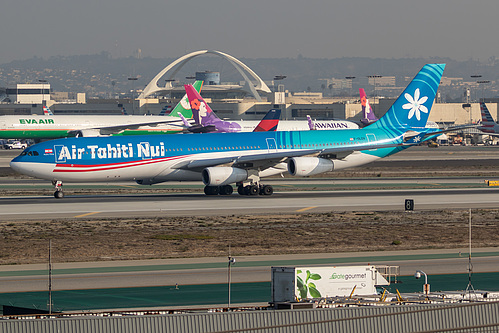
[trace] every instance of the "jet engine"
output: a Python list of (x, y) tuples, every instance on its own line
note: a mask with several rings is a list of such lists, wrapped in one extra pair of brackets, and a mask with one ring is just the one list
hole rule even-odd
[(232, 183), (239, 182), (246, 180), (248, 176), (248, 172), (242, 169), (229, 167), (207, 167), (202, 172), (202, 177), (203, 183), (207, 186), (218, 186), (227, 185)]
[(288, 171), (291, 175), (296, 176), (309, 176), (318, 174), (334, 170), (334, 162), (331, 160), (322, 158), (314, 157), (295, 157), (288, 160)]

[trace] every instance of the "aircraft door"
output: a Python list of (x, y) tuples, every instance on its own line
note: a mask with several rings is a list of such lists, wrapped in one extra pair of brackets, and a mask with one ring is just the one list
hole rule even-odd
[[(366, 134), (366, 135), (368, 142), (376, 142), (376, 139), (375, 134), (370, 133)], [(369, 149), (372, 151), (376, 150), (378, 149)]]
[(277, 146), (276, 142), (274, 138), (267, 138), (266, 140), (268, 148), (268, 153), (277, 152)]

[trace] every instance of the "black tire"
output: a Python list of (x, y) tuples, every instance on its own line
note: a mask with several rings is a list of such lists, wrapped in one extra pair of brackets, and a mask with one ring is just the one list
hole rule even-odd
[(223, 185), (225, 186), (220, 186), (219, 190), (219, 194), (222, 195), (231, 195), (233, 192), (233, 187), (230, 185)]
[(205, 186), (204, 191), (205, 194), (208, 195), (218, 195), (219, 193), (219, 187), (217, 186)]
[(54, 197), (58, 199), (62, 199), (64, 196), (64, 195), (63, 191), (55, 191), (54, 193)]
[(256, 185), (253, 185), (249, 186), (248, 194), (251, 195), (258, 195), (259, 191), (259, 187)]
[(237, 189), (239, 195), (245, 195), (245, 187), (243, 185), (239, 185)]
[(270, 185), (264, 185), (262, 189), (261, 194), (266, 195), (272, 195), (273, 193), (273, 187)]

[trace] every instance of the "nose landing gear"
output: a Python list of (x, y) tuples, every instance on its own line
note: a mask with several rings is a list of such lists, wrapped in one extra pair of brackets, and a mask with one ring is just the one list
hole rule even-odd
[(61, 181), (52, 181), (52, 186), (53, 184), (55, 188), (54, 197), (58, 199), (62, 199), (64, 196), (63, 190), (62, 188), (63, 182)]

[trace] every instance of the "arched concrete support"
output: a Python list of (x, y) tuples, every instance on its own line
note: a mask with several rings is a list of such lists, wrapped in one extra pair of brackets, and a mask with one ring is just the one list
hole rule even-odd
[[(172, 88), (171, 81), (167, 81), (165, 87), (159, 87), (158, 82), (166, 73), (176, 66), (178, 67), (169, 75), (168, 79), (172, 79), (186, 63), (195, 57), (206, 54), (213, 54), (224, 58), (231, 63), (234, 67), (243, 77), (246, 83), (247, 88), (252, 92), (254, 97), (259, 101), (262, 101), (258, 91), (270, 93), (271, 91), (261, 78), (246, 65), (236, 58), (222, 52), (213, 50), (202, 50), (200, 51), (193, 52), (179, 58), (166, 67), (154, 77), (138, 98), (145, 98), (150, 95), (166, 89)], [(246, 73), (247, 73), (256, 81), (256, 85), (251, 81)]]

